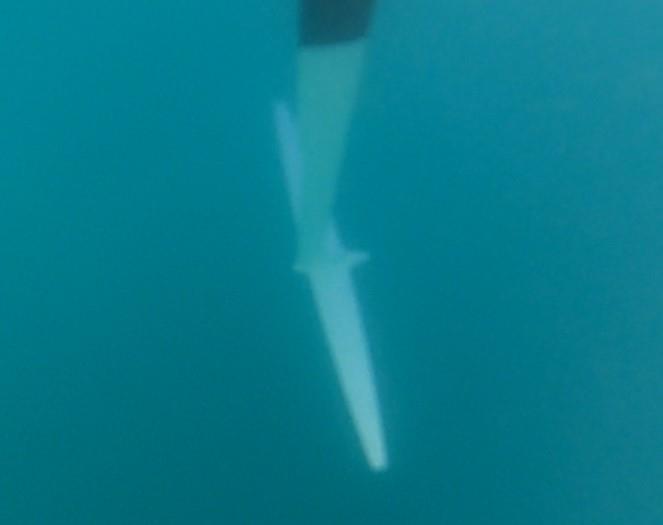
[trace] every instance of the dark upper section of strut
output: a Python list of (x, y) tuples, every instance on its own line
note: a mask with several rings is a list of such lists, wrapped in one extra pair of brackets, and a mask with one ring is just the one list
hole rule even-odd
[(300, 0), (300, 45), (307, 46), (331, 44), (357, 40), (366, 34), (375, 0)]

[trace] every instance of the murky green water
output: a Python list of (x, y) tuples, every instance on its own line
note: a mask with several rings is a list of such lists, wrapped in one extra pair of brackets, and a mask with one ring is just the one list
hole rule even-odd
[(293, 93), (296, 4), (291, 0), (228, 2), (61, 2), (28, 0), (0, 5), (0, 521), (3, 525), (146, 524), (600, 524), (649, 525), (663, 522), (663, 60), (662, 7), (642, 0), (614, 5), (593, 1), (544, 4), (520, 1), (381, 2), (378, 7), (338, 202), (338, 219), (349, 246), (369, 250), (372, 261), (358, 273), (359, 291), (374, 352), (392, 464), (390, 472), (378, 477), (367, 470), (339, 393), (306, 285), (291, 269), (295, 246), (271, 122), (272, 100)]

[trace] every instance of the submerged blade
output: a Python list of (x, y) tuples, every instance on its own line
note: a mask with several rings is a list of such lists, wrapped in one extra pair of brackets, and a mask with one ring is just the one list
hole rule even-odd
[(274, 114), (280, 153), (282, 162), (285, 180), (294, 220), (297, 226), (301, 212), (301, 190), (303, 173), (302, 158), (299, 148), (299, 144), (296, 127), (292, 117), (285, 103), (281, 101), (276, 103), (274, 107)]
[(359, 436), (364, 453), (371, 468), (384, 471), (388, 465), (381, 418), (373, 373), (364, 329), (360, 316), (359, 309), (351, 274), (351, 262), (338, 260), (330, 263), (322, 262), (313, 269), (308, 272), (314, 297), (346, 403)]
[[(329, 216), (327, 234), (317, 245), (321, 248), (308, 261), (305, 267), (300, 268), (309, 278), (314, 298), (344, 398), (358, 435), (368, 463), (375, 470), (387, 469), (388, 461), (380, 412), (368, 347), (351, 274), (352, 268), (358, 263), (366, 259), (366, 254), (347, 252), (340, 241), (331, 217)], [(295, 122), (284, 103), (275, 105), (275, 119), (286, 182), (295, 223), (301, 236), (301, 222), (306, 219), (300, 212), (305, 195), (300, 191), (305, 175)]]
[(305, 166), (305, 175), (301, 187), (301, 217), (298, 260), (303, 261), (313, 255), (319, 248), (318, 244), (325, 235), (336, 196), (337, 182), (345, 154), (346, 144), (360, 79), (365, 45), (365, 40), (361, 39), (332, 46), (304, 46), (298, 51), (296, 108), (300, 133), (300, 144)]

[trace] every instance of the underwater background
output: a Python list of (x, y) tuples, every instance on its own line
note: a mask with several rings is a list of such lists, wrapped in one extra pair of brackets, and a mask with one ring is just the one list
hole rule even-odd
[(293, 0), (192, 2), (7, 0), (0, 7), (0, 525), (150, 524), (616, 524), (663, 524), (663, 54), (663, 4), (643, 0), (609, 3), (596, 0), (547, 2), (462, 0), (378, 3), (338, 201), (337, 216), (348, 245), (372, 253), (356, 277), (378, 378), (391, 463), (390, 471), (377, 475), (368, 470), (342, 400), (305, 281), (292, 271), (294, 238), (272, 125), (272, 103), (293, 93), (297, 6)]

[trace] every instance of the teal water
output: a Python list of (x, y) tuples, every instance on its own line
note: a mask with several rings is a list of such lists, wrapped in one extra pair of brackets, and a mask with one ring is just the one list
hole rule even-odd
[(338, 219), (349, 245), (372, 253), (357, 279), (377, 369), (393, 469), (378, 477), (367, 470), (337, 388), (305, 283), (291, 271), (295, 245), (271, 122), (272, 100), (293, 92), (296, 5), (292, 0), (225, 2), (63, 2), (25, 0), (0, 4), (0, 521), (1, 525), (147, 524), (612, 524), (663, 524), (663, 58), (662, 7), (642, 0), (611, 5), (599, 1), (540, 3), (508, 1), (380, 2), (339, 194)]

